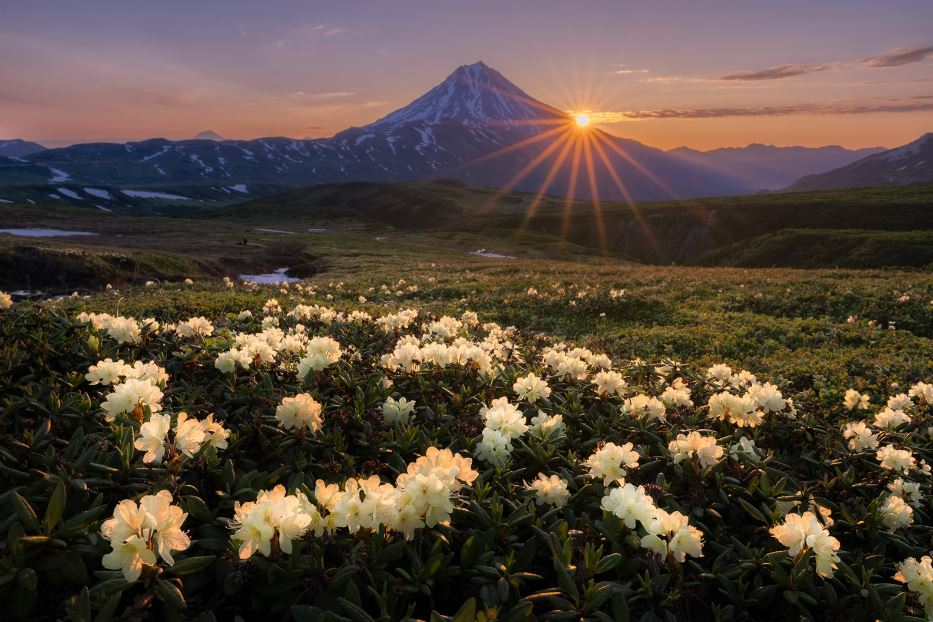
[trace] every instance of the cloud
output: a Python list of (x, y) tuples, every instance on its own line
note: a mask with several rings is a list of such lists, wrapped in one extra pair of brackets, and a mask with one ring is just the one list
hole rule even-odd
[(334, 99), (354, 96), (357, 92), (345, 91), (321, 92), (313, 92), (297, 91), (290, 94), (289, 96), (293, 98), (316, 99)]
[(719, 77), (720, 80), (735, 81), (750, 81), (773, 80), (809, 74), (823, 71), (829, 68), (830, 64), (785, 64), (760, 70), (751, 70), (738, 72), (729, 74)]
[(859, 65), (879, 68), (886, 67), (895, 67), (920, 62), (933, 54), (933, 46), (923, 47), (901, 48), (879, 55), (862, 59), (856, 63)]
[(854, 61), (802, 64), (785, 64), (758, 70), (749, 70), (736, 72), (721, 76), (717, 80), (745, 82), (776, 80), (805, 75), (830, 70), (837, 70), (863, 67), (880, 68), (895, 67), (920, 62), (933, 55), (933, 45), (924, 47), (900, 48), (878, 55), (869, 57)]
[(896, 98), (863, 100), (822, 104), (808, 103), (768, 106), (742, 107), (691, 108), (677, 109), (671, 108), (647, 110), (619, 111), (600, 111), (589, 113), (593, 122), (599, 124), (609, 124), (643, 120), (666, 119), (694, 119), (763, 116), (782, 116), (802, 114), (820, 115), (884, 113), (902, 113), (922, 111), (933, 111), (933, 95)]
[(330, 26), (325, 24), (309, 24), (302, 26), (299, 30), (299, 32), (306, 37), (319, 35), (326, 37), (330, 37), (347, 32), (347, 29), (339, 27)]

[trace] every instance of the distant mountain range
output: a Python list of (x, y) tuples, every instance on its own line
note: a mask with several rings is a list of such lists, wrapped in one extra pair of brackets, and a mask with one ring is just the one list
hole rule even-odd
[(220, 135), (212, 130), (206, 130), (200, 132), (193, 137), (193, 140), (203, 140), (222, 141), (226, 139)]
[(752, 144), (742, 148), (721, 148), (703, 152), (685, 147), (673, 149), (669, 153), (714, 171), (734, 176), (758, 190), (774, 190), (786, 187), (805, 175), (829, 171), (851, 163), (872, 154), (884, 151), (882, 147), (866, 148), (851, 150), (836, 145), (812, 148), (798, 146), (788, 147), (777, 147), (772, 145)]
[(860, 187), (903, 185), (933, 181), (933, 133), (926, 133), (918, 139), (904, 146), (874, 154), (849, 164), (824, 173), (804, 176), (786, 189), (789, 191), (800, 191)]
[(202, 185), (224, 188), (239, 185), (303, 186), (346, 181), (390, 182), (450, 178), (477, 185), (588, 198), (644, 200), (746, 194), (786, 186), (804, 174), (824, 172), (853, 162), (875, 150), (850, 151), (839, 147), (810, 148), (755, 145), (703, 152), (682, 148), (667, 152), (593, 128), (579, 130), (568, 114), (531, 97), (497, 71), (480, 62), (459, 67), (441, 83), (406, 106), (366, 126), (348, 129), (326, 139), (263, 138), (254, 140), (227, 140), (209, 129), (190, 140), (172, 141), (158, 138), (138, 142), (78, 144), (58, 149), (39, 149), (26, 153), (0, 153), (0, 186), (35, 186), (67, 183), (90, 187), (149, 188)]

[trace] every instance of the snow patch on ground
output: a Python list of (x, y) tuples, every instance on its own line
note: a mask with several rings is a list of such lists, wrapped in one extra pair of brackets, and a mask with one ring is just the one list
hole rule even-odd
[(73, 199), (81, 200), (81, 197), (75, 192), (67, 188), (59, 187), (57, 190), (59, 194), (66, 196)]
[(179, 200), (194, 200), (184, 196), (161, 192), (157, 192), (137, 190), (121, 190), (122, 193), (133, 198), (150, 199)]
[(90, 188), (83, 188), (84, 192), (95, 197), (109, 200), (113, 198), (108, 191), (104, 189)]
[(53, 173), (53, 177), (49, 179), (49, 183), (61, 183), (69, 180), (71, 175), (59, 169), (52, 167), (48, 167), (50, 172)]
[(270, 228), (256, 228), (256, 231), (272, 233), (287, 234), (296, 234), (296, 232), (285, 230)]
[(480, 249), (475, 251), (470, 251), (469, 254), (483, 257), (487, 258), (502, 259), (515, 259), (517, 257), (508, 255), (492, 252), (485, 249)]
[(13, 202), (13, 201), (5, 199), (0, 198), (0, 203), (8, 204), (12, 204)]
[(8, 228), (6, 229), (0, 229), (0, 234), (8, 234), (21, 237), (54, 237), (77, 236), (89, 236), (98, 235), (97, 233), (78, 231), (73, 231), (48, 228)]
[(225, 187), (230, 190), (241, 193), (248, 194), (248, 186), (245, 184), (237, 184)]

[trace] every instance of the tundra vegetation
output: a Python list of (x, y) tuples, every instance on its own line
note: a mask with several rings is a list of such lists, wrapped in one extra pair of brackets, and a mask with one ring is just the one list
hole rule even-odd
[(931, 456), (933, 279), (925, 273), (624, 267), (485, 259), (409, 260), (405, 273), (372, 257), (364, 271), (336, 263), (329, 272), (292, 285), (261, 286), (228, 280), (162, 282), (40, 302), (3, 300), (0, 447), (0, 608), (11, 619), (252, 619), (262, 615), (285, 620), (604, 620), (921, 619), (933, 615), (933, 567), (930, 560)]

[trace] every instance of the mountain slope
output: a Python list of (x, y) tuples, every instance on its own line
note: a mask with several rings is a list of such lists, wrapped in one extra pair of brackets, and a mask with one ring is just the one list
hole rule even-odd
[(825, 173), (804, 176), (786, 189), (788, 191), (799, 191), (859, 187), (902, 185), (932, 182), (933, 178), (933, 133), (926, 133), (918, 139), (904, 146), (874, 154), (850, 164)]
[(32, 154), (46, 149), (47, 148), (37, 143), (20, 139), (13, 139), (11, 140), (0, 140), (0, 156), (15, 158)]
[[(453, 178), (474, 184), (545, 192), (587, 198), (595, 196), (606, 199), (657, 199), (732, 194), (748, 191), (748, 186), (732, 175), (714, 171), (634, 141), (612, 136), (595, 128), (586, 129), (589, 141), (601, 144), (600, 152), (590, 152), (596, 186), (591, 190), (580, 131), (565, 113), (538, 101), (482, 62), (460, 67), (443, 82), (412, 103), (364, 127), (348, 129), (328, 139), (304, 140), (269, 138), (247, 141), (168, 140), (156, 139), (124, 144), (101, 143), (77, 145), (30, 154), (28, 162), (46, 168), (50, 183), (59, 183), (65, 178), (75, 183), (141, 187), (204, 183), (225, 185), (259, 183), (305, 185), (343, 181), (402, 181)], [(20, 182), (5, 178), (0, 170), (0, 186)]]
[(867, 156), (885, 150), (879, 147), (850, 150), (836, 145), (813, 148), (796, 146), (792, 147), (778, 147), (771, 145), (752, 144), (741, 148), (722, 148), (703, 152), (682, 146), (667, 152), (709, 169), (737, 177), (748, 186), (749, 191), (780, 189), (787, 186), (803, 176), (832, 170), (849, 164)]

